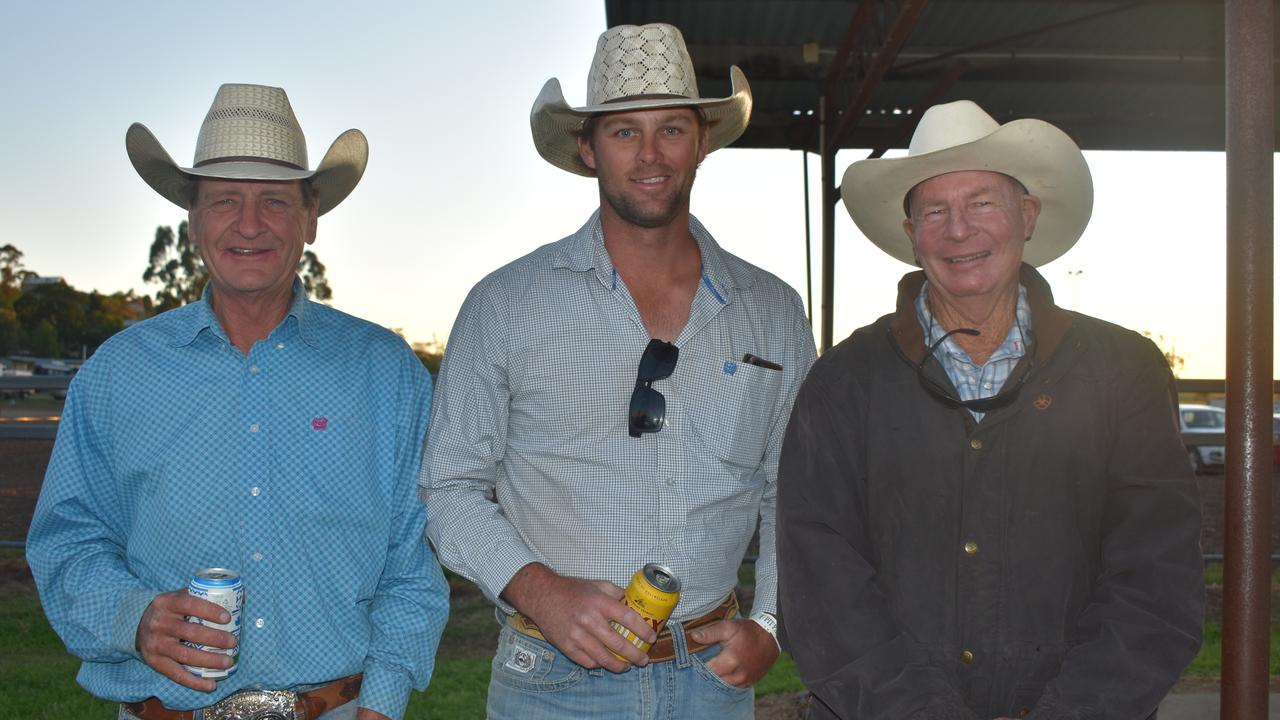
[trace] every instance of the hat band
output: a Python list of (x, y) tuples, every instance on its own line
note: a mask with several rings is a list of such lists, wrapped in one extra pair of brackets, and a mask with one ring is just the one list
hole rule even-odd
[(194, 169), (214, 164), (236, 162), (251, 162), (275, 165), (305, 172), (307, 168), (285, 161), (255, 156), (230, 156), (211, 159), (198, 162), (193, 165)]
[(603, 105), (641, 100), (697, 100), (697, 98), (676, 94), (640, 94), (638, 95), (628, 95), (606, 100), (601, 103)]

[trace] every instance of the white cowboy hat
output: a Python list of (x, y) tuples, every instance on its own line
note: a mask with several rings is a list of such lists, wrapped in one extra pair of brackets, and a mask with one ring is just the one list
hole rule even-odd
[(586, 119), (597, 114), (629, 110), (680, 107), (697, 108), (709, 124), (709, 152), (731, 144), (747, 127), (752, 106), (752, 95), (744, 75), (736, 65), (730, 68), (732, 94), (725, 98), (703, 99), (698, 92), (694, 68), (680, 31), (669, 24), (654, 23), (641, 26), (623, 25), (610, 28), (600, 36), (588, 80), (587, 106), (572, 109), (564, 99), (558, 79), (552, 78), (546, 82), (534, 103), (530, 117), (533, 139), (539, 154), (551, 164), (579, 175), (594, 177), (596, 172), (584, 164), (578, 154), (577, 137)]
[(367, 165), (368, 143), (363, 133), (355, 129), (347, 130), (336, 139), (315, 170), (308, 170), (306, 141), (284, 90), (280, 88), (246, 84), (224, 84), (219, 89), (199, 132), (193, 166), (188, 168), (179, 167), (147, 128), (138, 122), (131, 125), (126, 134), (126, 150), (137, 172), (160, 195), (182, 208), (189, 209), (188, 186), (194, 176), (236, 180), (296, 180), (309, 178), (318, 196), (319, 214), (324, 214), (345, 199), (358, 183)]
[(905, 196), (913, 187), (929, 178), (952, 172), (975, 170), (1003, 173), (1021, 182), (1030, 194), (1038, 196), (1042, 205), (1033, 236), (1024, 248), (1023, 260), (1034, 266), (1043, 265), (1061, 256), (1077, 242), (1091, 217), (1094, 190), (1089, 168), (1078, 146), (1061, 130), (1041, 120), (1021, 119), (1000, 125), (975, 103), (965, 100), (930, 107), (921, 118), (905, 158), (869, 159), (853, 163), (844, 174), (840, 192), (846, 207), (861, 232), (884, 252), (905, 263), (916, 264), (912, 246), (902, 226)]

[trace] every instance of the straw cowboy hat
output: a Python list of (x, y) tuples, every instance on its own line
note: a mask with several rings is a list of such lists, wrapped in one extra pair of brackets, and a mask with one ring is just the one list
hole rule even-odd
[(572, 108), (564, 99), (558, 79), (552, 78), (545, 83), (532, 108), (530, 119), (534, 143), (540, 155), (553, 165), (580, 175), (594, 177), (596, 172), (584, 164), (578, 154), (577, 137), (586, 119), (601, 113), (674, 107), (697, 108), (709, 123), (709, 152), (731, 144), (747, 127), (752, 106), (752, 95), (744, 75), (736, 65), (730, 68), (732, 94), (725, 98), (703, 99), (698, 92), (694, 68), (680, 31), (669, 24), (655, 23), (641, 26), (625, 25), (609, 28), (600, 36), (588, 79), (587, 106)]
[(195, 177), (235, 180), (296, 180), (309, 178), (318, 196), (319, 214), (324, 214), (345, 199), (358, 183), (367, 165), (368, 151), (367, 139), (359, 130), (351, 129), (339, 135), (315, 170), (308, 170), (305, 138), (284, 90), (280, 88), (246, 84), (224, 84), (219, 89), (199, 132), (193, 165), (189, 168), (179, 167), (147, 128), (138, 122), (131, 125), (126, 134), (126, 147), (130, 160), (141, 177), (162, 196), (182, 208), (189, 209), (188, 186)]
[(905, 158), (869, 159), (853, 163), (844, 174), (840, 192), (846, 207), (861, 232), (884, 252), (906, 263), (916, 264), (911, 242), (902, 227), (906, 194), (920, 182), (945, 173), (974, 170), (998, 172), (1015, 178), (1043, 203), (1033, 236), (1024, 247), (1023, 261), (1037, 267), (1060, 257), (1076, 243), (1091, 218), (1094, 190), (1089, 168), (1079, 148), (1063, 131), (1043, 121), (1025, 118), (1000, 125), (975, 103), (964, 100), (930, 107), (921, 118)]

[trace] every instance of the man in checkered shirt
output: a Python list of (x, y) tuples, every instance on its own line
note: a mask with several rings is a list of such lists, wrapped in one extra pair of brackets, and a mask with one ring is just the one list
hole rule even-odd
[[(587, 107), (569, 108), (554, 78), (545, 85), (530, 114), (535, 145), (552, 165), (597, 180), (602, 203), (581, 229), (490, 274), (473, 289), (456, 320), (442, 368), (423, 468), (429, 535), (444, 563), (476, 582), (497, 607), (503, 627), (491, 677), (488, 709), (490, 718), (753, 717), (752, 686), (777, 659), (774, 518), (775, 479), (780, 440), (798, 384), (815, 358), (812, 336), (798, 294), (775, 277), (723, 251), (688, 209), (697, 164), (742, 134), (750, 113), (751, 93), (738, 67), (731, 68), (732, 95), (701, 100), (682, 37), (671, 25), (616, 26), (601, 36), (589, 81)], [(632, 574), (651, 561), (667, 567), (683, 585), (680, 600), (661, 635), (619, 601)], [(758, 521), (761, 534), (754, 603), (744, 620), (733, 596), (738, 570)], [(628, 643), (609, 623), (619, 623), (653, 646), (647, 653)]]

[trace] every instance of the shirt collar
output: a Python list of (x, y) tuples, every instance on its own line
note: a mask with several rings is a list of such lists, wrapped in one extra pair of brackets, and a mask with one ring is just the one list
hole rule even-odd
[[(599, 209), (596, 209), (585, 223), (559, 251), (554, 262), (554, 267), (569, 269), (576, 272), (595, 271), (598, 280), (606, 287), (613, 287), (617, 281), (613, 263), (605, 247)], [(702, 283), (723, 305), (729, 302), (735, 289), (750, 288), (754, 280), (753, 275), (729, 263), (724, 252), (697, 218), (690, 214), (689, 229), (699, 247), (702, 260)]]
[[(1015, 308), (1015, 320), (1002, 342), (987, 360), (988, 363), (1012, 358), (1020, 358), (1024, 355), (1027, 341), (1026, 334), (1031, 331), (1031, 311), (1025, 286), (1019, 284)], [(925, 280), (914, 302), (917, 318), (924, 333), (924, 346), (929, 347), (945, 334), (945, 330), (932, 314), (927, 301), (930, 284)], [(943, 341), (938, 349), (953, 359), (972, 365), (974, 364), (967, 352), (956, 342), (952, 336)]]
[[(180, 319), (174, 342), (175, 347), (190, 345), (206, 329), (225, 343), (229, 341), (214, 312), (210, 300), (212, 296), (212, 283), (206, 282), (199, 302), (193, 304), (189, 311)], [(308, 302), (305, 286), (296, 274), (292, 286), (293, 298), (289, 309), (285, 317), (268, 337), (276, 335), (289, 325), (289, 319), (293, 318), (299, 336), (306, 344), (315, 346), (314, 335), (308, 323), (304, 322)]]

